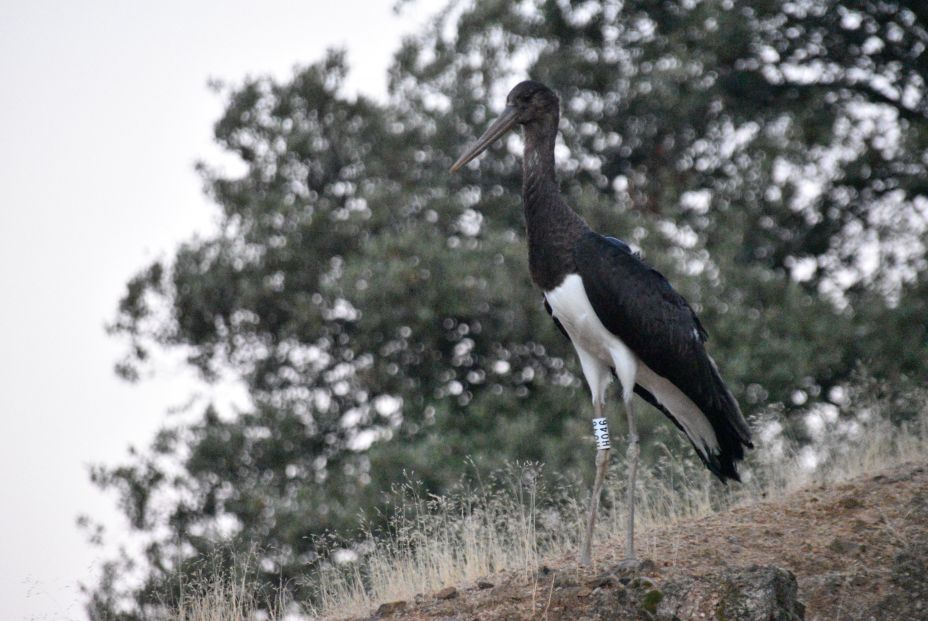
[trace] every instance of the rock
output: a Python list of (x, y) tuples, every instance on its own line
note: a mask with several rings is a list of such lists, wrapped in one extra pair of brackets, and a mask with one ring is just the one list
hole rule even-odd
[(851, 522), (851, 527), (855, 533), (861, 534), (865, 534), (866, 532), (878, 527), (878, 523), (875, 521), (870, 521), (862, 519), (856, 518)]
[(860, 588), (865, 586), (869, 583), (872, 578), (866, 573), (858, 573), (851, 577), (850, 582), (851, 586)]
[(846, 575), (844, 571), (827, 571), (814, 576), (807, 577), (804, 582), (804, 588), (810, 592), (814, 592), (822, 590), (837, 591), (845, 585)]
[(928, 516), (928, 494), (919, 492), (913, 496), (907, 505), (908, 508), (917, 515), (922, 516)]
[(495, 587), (494, 583), (493, 583), (483, 580), (477, 582), (477, 587), (482, 590), (485, 589), (489, 589)]
[(905, 592), (910, 596), (923, 599), (928, 598), (928, 562), (928, 540), (916, 542), (894, 556), (893, 560), (892, 579), (893, 584)]
[(653, 573), (657, 568), (657, 567), (654, 561), (650, 559), (643, 559), (638, 570), (642, 573)]
[(399, 601), (389, 602), (380, 605), (376, 612), (376, 617), (387, 617), (403, 611), (407, 608), (407, 602), (401, 600)]
[(838, 504), (842, 507), (846, 509), (852, 510), (861, 508), (864, 506), (862, 501), (855, 496), (846, 496), (840, 500)]
[(720, 574), (699, 576), (683, 576), (667, 580), (660, 591), (660, 598), (653, 594), (650, 601), (657, 600), (654, 612), (657, 619), (664, 621), (676, 621), (694, 618), (707, 611), (712, 611), (709, 617), (731, 621), (798, 621), (804, 619), (804, 607), (797, 599), (798, 586), (794, 575), (790, 572), (775, 566), (752, 566), (728, 570)]
[(585, 585), (592, 589), (601, 588), (611, 586), (617, 583), (616, 578), (610, 574), (602, 574), (584, 582)]
[(862, 544), (845, 539), (840, 538), (836, 538), (829, 544), (828, 549), (836, 553), (844, 555), (856, 555), (861, 553), (865, 550)]
[(644, 590), (651, 589), (654, 585), (652, 581), (649, 578), (643, 577), (633, 579), (628, 586), (633, 589)]
[(442, 600), (447, 600), (456, 598), (458, 595), (457, 589), (453, 586), (449, 586), (435, 593), (435, 598)]
[(561, 588), (568, 587), (577, 586), (578, 582), (576, 578), (572, 575), (568, 573), (562, 573), (555, 576), (553, 580), (553, 584), (555, 588)]
[(893, 589), (871, 611), (871, 618), (881, 621), (887, 621), (899, 619), (923, 619), (928, 617), (928, 540), (914, 541), (907, 549), (896, 554), (893, 560), (891, 579)]
[(636, 565), (632, 567), (625, 566), (627, 562), (623, 561), (608, 568), (604, 573), (611, 574), (618, 577), (626, 577), (630, 578), (636, 575), (647, 574), (655, 572), (657, 567), (654, 561), (650, 559), (644, 559), (638, 561)]

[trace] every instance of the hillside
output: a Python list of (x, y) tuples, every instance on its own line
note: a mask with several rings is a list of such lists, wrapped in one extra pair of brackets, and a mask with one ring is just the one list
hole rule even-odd
[[(830, 486), (818, 485), (779, 498), (768, 498), (699, 519), (643, 531), (639, 539), (639, 555), (652, 561), (639, 575), (623, 575), (610, 570), (620, 559), (621, 541), (602, 542), (594, 551), (594, 569), (580, 571), (572, 557), (553, 559), (530, 576), (508, 573), (491, 574), (474, 583), (457, 585), (407, 601), (386, 603), (370, 613), (376, 618), (499, 620), (539, 618), (552, 619), (692, 619), (705, 618), (782, 619), (797, 618), (785, 610), (758, 611), (748, 591), (759, 582), (787, 600), (794, 575), (807, 620), (889, 620), (928, 619), (928, 462), (917, 460)], [(802, 606), (791, 609), (801, 615)]]

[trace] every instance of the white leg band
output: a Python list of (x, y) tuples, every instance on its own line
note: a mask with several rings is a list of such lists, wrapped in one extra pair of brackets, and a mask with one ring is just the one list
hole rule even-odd
[(593, 426), (593, 431), (596, 443), (597, 450), (603, 450), (610, 449), (610, 441), (608, 427), (606, 418), (595, 418), (592, 420)]

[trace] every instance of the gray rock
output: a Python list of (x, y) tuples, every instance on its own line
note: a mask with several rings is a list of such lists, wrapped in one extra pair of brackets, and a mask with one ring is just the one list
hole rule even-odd
[(774, 566), (753, 566), (727, 570), (719, 574), (699, 576), (684, 576), (670, 579), (664, 583), (654, 616), (661, 621), (683, 621), (709, 613), (710, 618), (724, 619), (728, 621), (798, 621), (804, 619), (804, 607), (798, 600), (796, 578), (790, 571)]
[(928, 540), (920, 540), (912, 543), (904, 550), (894, 556), (891, 576), (892, 590), (870, 612), (869, 617), (881, 621), (887, 621), (901, 619), (928, 619)]
[(386, 603), (380, 605), (375, 614), (375, 618), (387, 617), (405, 611), (407, 607), (407, 601), (395, 601)]
[(833, 552), (844, 555), (860, 555), (865, 549), (862, 544), (842, 538), (834, 538), (827, 548)]
[(442, 600), (446, 600), (453, 599), (458, 597), (458, 592), (456, 588), (452, 586), (448, 586), (435, 593), (435, 598)]
[(894, 558), (892, 573), (892, 583), (911, 597), (918, 598), (928, 598), (928, 540), (912, 543), (908, 548), (897, 554)]

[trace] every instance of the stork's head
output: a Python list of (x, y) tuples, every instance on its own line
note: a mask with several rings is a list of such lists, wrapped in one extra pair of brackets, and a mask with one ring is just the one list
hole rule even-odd
[(559, 114), (559, 101), (557, 95), (545, 85), (539, 82), (528, 80), (517, 84), (508, 94), (505, 108), (500, 116), (496, 119), (479, 139), (464, 152), (451, 168), (451, 172), (455, 172), (479, 155), (497, 140), (516, 125), (526, 125), (543, 122), (550, 123), (556, 128)]

